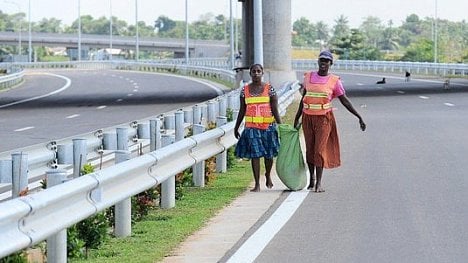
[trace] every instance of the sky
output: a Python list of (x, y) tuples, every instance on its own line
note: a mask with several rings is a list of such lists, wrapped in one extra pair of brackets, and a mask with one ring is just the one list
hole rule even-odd
[[(229, 4), (232, 0), (104, 0), (0, 0), (0, 10), (5, 13), (15, 13), (20, 10), (28, 15), (28, 3), (31, 2), (31, 21), (38, 21), (44, 18), (57, 18), (67, 25), (71, 25), (72, 21), (78, 17), (78, 5), (81, 15), (92, 15), (95, 19), (103, 16), (109, 17), (112, 9), (112, 15), (131, 24), (135, 24), (136, 13), (135, 3), (138, 2), (138, 21), (144, 21), (151, 26), (160, 15), (164, 15), (174, 20), (185, 20), (185, 3), (188, 2), (188, 18), (190, 22), (199, 19), (201, 15), (211, 13), (215, 15), (222, 14), (229, 17), (230, 11)], [(395, 26), (400, 26), (407, 16), (413, 13), (417, 14), (420, 18), (435, 17), (436, 13), (438, 18), (458, 22), (468, 19), (468, 0), (462, 0), (338, 0), (328, 1), (325, 5), (322, 1), (306, 0), (291, 0), (292, 11), (291, 9), (292, 22), (303, 16), (313, 23), (323, 21), (331, 27), (340, 15), (347, 17), (351, 27), (358, 27), (366, 16), (378, 16), (385, 25), (391, 19)], [(233, 0), (233, 17), (241, 17), (241, 4), (237, 0)]]

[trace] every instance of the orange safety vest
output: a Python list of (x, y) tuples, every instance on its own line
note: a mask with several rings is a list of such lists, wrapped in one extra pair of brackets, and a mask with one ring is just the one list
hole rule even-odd
[(263, 86), (263, 91), (260, 95), (256, 96), (252, 96), (250, 92), (250, 87), (247, 83), (244, 87), (245, 99), (246, 106), (245, 121), (245, 127), (261, 129), (268, 129), (269, 125), (275, 121), (271, 110), (269, 92), (270, 88), (270, 84), (268, 83)]
[(322, 84), (320, 83), (310, 83), (310, 80), (312, 72), (308, 72), (304, 74), (305, 94), (303, 98), (303, 113), (311, 115), (323, 115), (330, 111), (332, 107), (331, 99), (336, 82), (340, 79), (338, 76), (331, 74), (327, 82)]

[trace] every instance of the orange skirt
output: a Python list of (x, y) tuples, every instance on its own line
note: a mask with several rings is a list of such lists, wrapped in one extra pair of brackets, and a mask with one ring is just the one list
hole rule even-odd
[(340, 148), (336, 122), (332, 111), (330, 111), (324, 115), (310, 115), (303, 113), (302, 116), (302, 126), (304, 134), (306, 147), (306, 157), (307, 163), (313, 164), (315, 166), (326, 168), (335, 168), (340, 166)]

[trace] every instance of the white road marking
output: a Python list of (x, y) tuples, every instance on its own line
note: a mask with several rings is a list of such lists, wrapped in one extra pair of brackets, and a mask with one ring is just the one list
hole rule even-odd
[(103, 105), (96, 108), (99, 110), (100, 109), (103, 109), (107, 107), (108, 106)]
[(122, 99), (117, 99), (116, 102), (120, 102), (124, 100)]
[(364, 85), (363, 83), (357, 83), (355, 84), (359, 86)]
[(133, 94), (131, 93), (126, 95), (129, 97), (133, 96)]
[(80, 116), (80, 114), (74, 114), (69, 116), (65, 117), (68, 119), (70, 119), (75, 118)]
[(27, 127), (26, 127), (14, 130), (14, 131), (19, 132), (28, 130), (33, 129), (35, 128), (33, 126), (29, 126)]
[(227, 263), (236, 263), (253, 262), (263, 250), (266, 246), (279, 231), (295, 212), (309, 193), (309, 191), (299, 191), (297, 192), (291, 192), (278, 209), (273, 214), (239, 249), (228, 259)]
[(66, 84), (61, 88), (52, 92), (42, 95), (14, 102), (8, 104), (0, 105), (0, 108), (4, 108), (15, 105), (39, 99), (53, 95), (63, 91), (70, 87), (71, 81), (69, 78), (63, 76), (50, 73), (44, 73), (42, 74), (58, 77), (63, 79), (66, 80)]
[(424, 99), (429, 99), (429, 97), (425, 96), (419, 96), (419, 98)]
[(138, 89), (134, 89), (133, 92), (138, 92)]
[(443, 104), (450, 107), (456, 106), (454, 104), (446, 102), (446, 103)]
[(396, 92), (400, 94), (405, 94), (405, 92), (400, 90)]

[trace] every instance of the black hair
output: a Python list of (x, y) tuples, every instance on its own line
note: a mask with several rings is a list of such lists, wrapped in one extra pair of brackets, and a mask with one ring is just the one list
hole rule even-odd
[(258, 63), (254, 64), (252, 64), (249, 68), (249, 72), (250, 74), (252, 70), (255, 66), (259, 66), (262, 70), (263, 72), (264, 70), (264, 69), (262, 65)]

